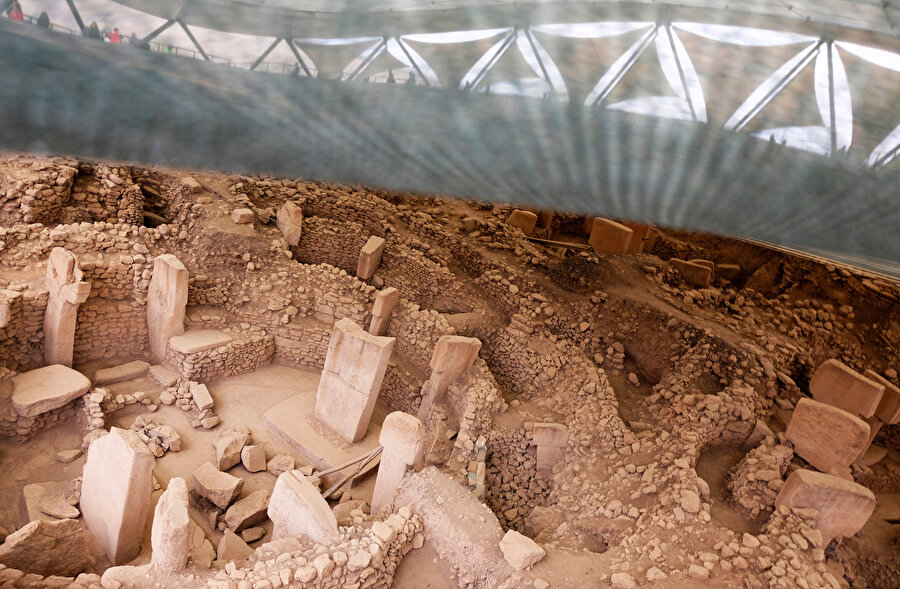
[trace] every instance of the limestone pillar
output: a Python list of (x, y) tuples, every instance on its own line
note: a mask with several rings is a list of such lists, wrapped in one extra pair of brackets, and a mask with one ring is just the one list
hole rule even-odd
[(85, 522), (113, 565), (124, 564), (138, 556), (153, 487), (152, 476), (155, 459), (135, 431), (114, 428), (109, 434), (94, 440), (90, 446), (84, 470), (80, 506)]
[(597, 252), (614, 254), (626, 254), (632, 241), (633, 231), (628, 227), (624, 225), (605, 218), (598, 217), (593, 219), (590, 232), (589, 243), (592, 248)]
[(453, 335), (445, 335), (440, 338), (435, 348), (430, 364), (432, 371), (431, 377), (423, 388), (423, 397), (417, 417), (424, 423), (434, 403), (442, 398), (453, 382), (462, 374), (466, 372), (472, 367), (481, 347), (481, 342), (477, 338), (473, 338)]
[(361, 250), (358, 260), (357, 273), (357, 277), (362, 280), (367, 280), (372, 277), (380, 264), (382, 258), (385, 242), (383, 238), (376, 236), (371, 236)]
[(316, 396), (315, 417), (352, 444), (365, 436), (396, 338), (371, 335), (350, 319), (345, 318), (336, 323), (328, 349)]
[(173, 336), (184, 334), (184, 321), (188, 292), (188, 272), (184, 265), (174, 256), (169, 253), (156, 257), (148, 291), (147, 318), (151, 351), (158, 361), (163, 362), (165, 359), (168, 341)]
[(151, 533), (152, 554), (150, 558), (155, 569), (171, 572), (180, 571), (185, 567), (191, 545), (191, 522), (188, 511), (189, 499), (185, 479), (176, 477), (171, 479), (166, 490), (161, 496), (155, 509)]
[(83, 281), (83, 274), (74, 255), (63, 248), (55, 247), (50, 254), (46, 275), (46, 285), (49, 291), (49, 296), (44, 319), (44, 360), (47, 365), (60, 364), (72, 367), (77, 313), (79, 305), (87, 299), (92, 285)]
[(801, 398), (796, 405), (785, 433), (786, 439), (793, 444), (795, 453), (817, 469), (827, 473), (835, 473), (844, 472), (857, 457), (865, 450), (870, 432), (870, 426), (860, 418), (836, 407), (806, 398)]
[(885, 387), (880, 383), (863, 376), (836, 359), (830, 359), (821, 364), (814, 374), (809, 385), (810, 392), (814, 400), (832, 405), (852, 414), (867, 418), (874, 414), (883, 396)]
[(375, 299), (372, 314), (372, 319), (368, 330), (370, 334), (378, 336), (383, 336), (387, 334), (390, 320), (393, 310), (399, 300), (399, 292), (396, 288), (388, 287), (378, 292)]
[(289, 245), (293, 247), (298, 245), (302, 234), (302, 226), (303, 216), (301, 207), (295, 203), (288, 201), (279, 208), (276, 218), (276, 225)]
[(319, 544), (330, 544), (337, 541), (339, 534), (335, 515), (317, 488), (310, 483), (303, 474), (295, 470), (289, 470), (278, 476), (266, 513), (273, 523), (272, 541), (290, 537), (307, 537)]
[(900, 422), (900, 389), (895, 385), (880, 375), (870, 370), (866, 370), (863, 375), (873, 382), (880, 384), (884, 386), (884, 391), (880, 401), (873, 415), (865, 420), (870, 425), (870, 434), (865, 448), (861, 453), (858, 460), (863, 456), (870, 446), (881, 429), (885, 425), (892, 425)]
[(554, 423), (534, 423), (533, 442), (536, 447), (536, 468), (539, 473), (550, 473), (554, 464), (563, 459), (569, 436), (568, 428), (563, 425)]
[(835, 476), (798, 468), (789, 476), (780, 490), (775, 502), (776, 508), (783, 505), (792, 508), (811, 508), (819, 511), (815, 527), (821, 531), (823, 538), (822, 548), (826, 546), (835, 538), (849, 537), (857, 533), (865, 524), (875, 509), (876, 501), (874, 494), (867, 488), (854, 482)]
[(371, 513), (375, 514), (390, 506), (404, 477), (421, 452), (424, 444), (424, 427), (420, 420), (413, 416), (403, 412), (398, 411), (390, 414), (384, 420), (379, 440), (383, 448), (371, 504)]

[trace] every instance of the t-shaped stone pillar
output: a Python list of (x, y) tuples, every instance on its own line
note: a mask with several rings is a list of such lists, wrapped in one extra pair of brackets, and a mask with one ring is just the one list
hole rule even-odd
[(393, 309), (399, 300), (400, 295), (398, 289), (389, 287), (382, 290), (377, 293), (373, 307), (371, 323), (368, 330), (370, 334), (378, 336), (383, 336), (387, 334), (390, 320)]
[(170, 338), (184, 333), (185, 308), (188, 296), (188, 272), (184, 265), (174, 256), (169, 253), (156, 257), (148, 291), (147, 314), (150, 348), (157, 360), (161, 362), (165, 360), (167, 345)]
[(381, 262), (385, 244), (385, 240), (377, 236), (371, 236), (363, 247), (360, 252), (356, 274), (362, 280), (369, 280), (374, 274)]
[(482, 344), (477, 338), (466, 337), (453, 335), (445, 335), (439, 339), (430, 363), (432, 373), (430, 378), (423, 388), (423, 396), (417, 417), (422, 421), (425, 421), (434, 403), (442, 398), (453, 382), (462, 374), (469, 370), (474, 363)]
[(371, 513), (375, 514), (390, 506), (405, 475), (420, 453), (424, 442), (424, 427), (417, 417), (398, 411), (389, 414), (384, 420), (379, 440), (383, 448), (371, 504)]
[(92, 284), (83, 281), (83, 274), (74, 255), (63, 248), (55, 247), (50, 254), (46, 275), (46, 285), (49, 291), (49, 297), (44, 318), (44, 359), (46, 364), (60, 364), (71, 367), (73, 360), (74, 343), (78, 306), (88, 298)]
[(357, 442), (365, 436), (395, 342), (395, 338), (374, 336), (365, 331), (351, 319), (345, 318), (335, 324), (316, 394), (315, 417), (349, 442)]

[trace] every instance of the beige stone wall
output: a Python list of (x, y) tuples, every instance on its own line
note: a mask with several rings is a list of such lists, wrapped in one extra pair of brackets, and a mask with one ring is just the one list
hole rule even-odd
[(52, 223), (56, 221), (62, 209), (69, 201), (74, 179), (78, 172), (76, 161), (60, 158), (54, 158), (47, 160), (37, 160), (25, 157), (0, 160), (0, 224), (7, 225), (18, 223)]
[(186, 354), (169, 349), (166, 358), (167, 362), (181, 371), (183, 377), (190, 380), (205, 381), (220, 375), (230, 376), (247, 373), (259, 368), (268, 362), (274, 354), (276, 349), (275, 338), (259, 328), (252, 328), (246, 332), (235, 329), (224, 330), (233, 338), (228, 344), (191, 354)]
[(369, 236), (361, 224), (350, 222), (345, 222), (319, 217), (305, 217), (303, 221), (303, 229), (299, 244), (292, 249), (295, 259), (303, 263), (314, 264), (324, 263), (344, 270), (355, 275), (360, 250), (366, 242)]

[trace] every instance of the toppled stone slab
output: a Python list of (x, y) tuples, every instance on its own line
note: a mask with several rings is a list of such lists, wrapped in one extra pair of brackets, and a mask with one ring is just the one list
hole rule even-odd
[(832, 539), (852, 536), (862, 528), (874, 511), (876, 504), (875, 495), (866, 487), (839, 477), (803, 469), (798, 469), (789, 476), (778, 495), (775, 503), (776, 507), (785, 506), (792, 508), (811, 508), (819, 511), (816, 526), (821, 532), (823, 537), (823, 546), (827, 546)]
[(86, 570), (90, 564), (81, 523), (73, 519), (63, 519), (55, 522), (33, 521), (6, 537), (5, 541), (0, 547), (0, 563), (8, 567), (28, 573), (33, 573), (45, 576), (55, 575), (73, 577)]
[(222, 331), (216, 330), (197, 330), (184, 333), (184, 334), (171, 337), (168, 342), (169, 347), (175, 351), (184, 354), (193, 354), (225, 345), (232, 341), (232, 337)]
[(836, 407), (809, 399), (803, 398), (797, 403), (785, 434), (788, 441), (794, 445), (795, 453), (814, 467), (824, 472), (839, 471), (848, 467), (864, 450), (868, 443), (870, 429), (868, 424), (858, 417)]
[(244, 484), (244, 480), (217, 469), (211, 462), (206, 462), (193, 472), (193, 485), (197, 493), (222, 509), (227, 509), (233, 500), (239, 496)]
[(59, 519), (74, 519), (80, 517), (80, 511), (75, 507), (71, 505), (61, 493), (54, 493), (43, 496), (40, 500), (39, 508), (43, 513)]
[(150, 367), (149, 372), (150, 376), (154, 378), (159, 384), (165, 387), (174, 386), (178, 381), (181, 375), (176, 371), (163, 365), (158, 364)]
[(272, 536), (273, 540), (289, 537), (307, 537), (320, 544), (330, 544), (336, 542), (339, 536), (336, 518), (328, 504), (317, 488), (311, 484), (303, 474), (298, 471), (288, 471), (278, 477), (268, 505), (268, 516), (274, 524)]
[(451, 478), (431, 466), (405, 477), (395, 499), (395, 505), (410, 505), (414, 511), (422, 517), (426, 530), (441, 530), (440, 534), (429, 534), (429, 541), (439, 556), (450, 562), (466, 563), (467, 567), (487, 575), (488, 579), (505, 580), (515, 574), (515, 570), (504, 559), (499, 546), (504, 534), (494, 513), (470, 492)]
[(264, 489), (255, 492), (239, 500), (229, 507), (224, 518), (227, 528), (235, 532), (238, 532), (244, 529), (255, 525), (263, 521), (267, 518), (267, 509), (270, 496), (269, 491)]
[(884, 392), (884, 386), (867, 378), (853, 370), (838, 360), (832, 358), (820, 365), (810, 382), (809, 389), (813, 399), (842, 409), (854, 415), (859, 415), (863, 417), (871, 417), (877, 408)]
[(58, 364), (54, 364), (16, 375), (12, 378), (13, 386), (12, 404), (17, 414), (23, 417), (33, 417), (52, 410), (62, 407), (86, 393), (91, 387), (90, 381), (82, 374), (68, 367)]
[(508, 563), (518, 570), (523, 570), (533, 565), (542, 559), (546, 555), (546, 551), (533, 540), (514, 530), (508, 530), (499, 544), (501, 552)]
[(151, 533), (152, 554), (151, 558), (154, 568), (171, 572), (178, 571), (184, 568), (187, 562), (190, 547), (191, 535), (191, 522), (188, 510), (188, 492), (184, 479), (175, 476), (169, 482), (168, 488), (161, 496), (155, 509)]
[(150, 368), (150, 363), (138, 360), (112, 367), (99, 370), (95, 373), (93, 381), (95, 386), (122, 382), (138, 378), (147, 374)]

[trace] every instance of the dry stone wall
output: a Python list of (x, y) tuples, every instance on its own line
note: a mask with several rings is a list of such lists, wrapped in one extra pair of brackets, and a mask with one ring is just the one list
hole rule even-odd
[(187, 354), (168, 348), (166, 361), (179, 369), (183, 377), (190, 380), (203, 381), (222, 375), (230, 376), (247, 373), (259, 368), (268, 362), (275, 352), (275, 338), (259, 328), (252, 328), (246, 331), (235, 329), (225, 330), (233, 339), (226, 344), (209, 349)]
[(61, 158), (54, 158), (47, 160), (36, 160), (26, 157), (16, 157), (0, 161), (0, 165), (5, 173), (0, 173), (0, 224), (9, 226), (18, 223), (52, 223), (56, 221), (62, 209), (69, 201), (74, 179), (78, 172), (77, 161)]

